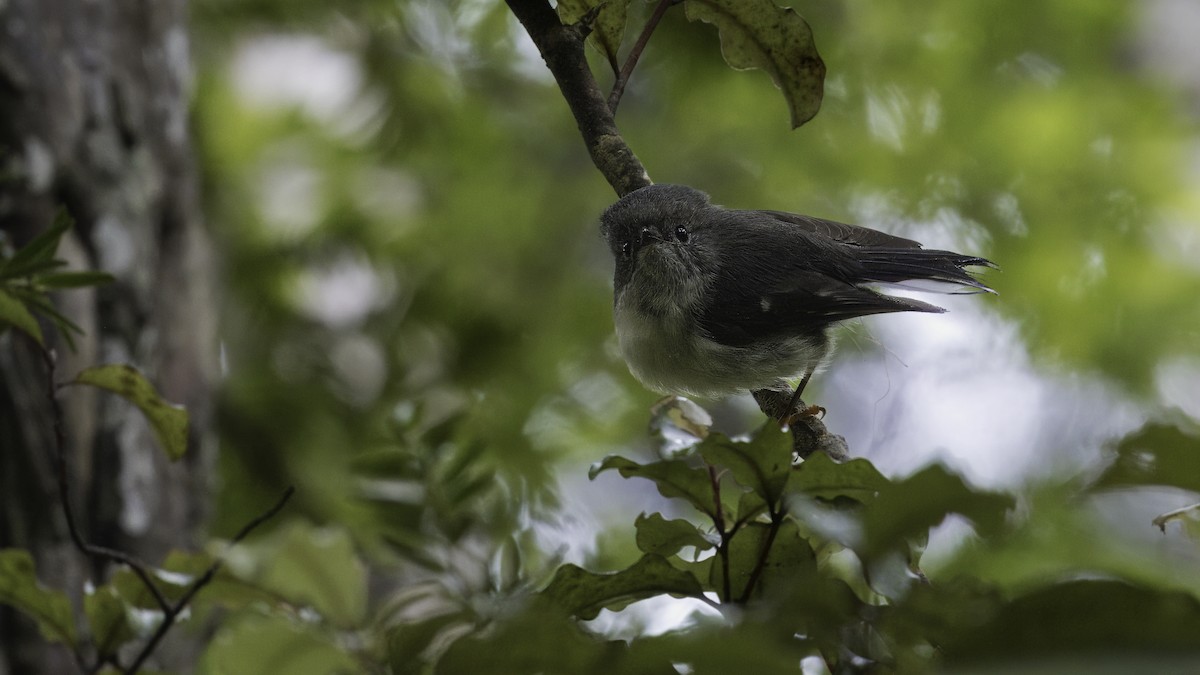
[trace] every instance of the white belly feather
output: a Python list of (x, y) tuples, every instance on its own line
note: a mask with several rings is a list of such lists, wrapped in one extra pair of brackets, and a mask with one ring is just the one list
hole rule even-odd
[(783, 387), (788, 379), (797, 377), (817, 367), (823, 355), (824, 349), (808, 340), (797, 337), (739, 347), (723, 345), (702, 334), (693, 317), (677, 308), (660, 315), (648, 313), (636, 307), (623, 293), (614, 306), (614, 321), (621, 351), (633, 375), (647, 387), (657, 392), (711, 398), (717, 398), (740, 392)]

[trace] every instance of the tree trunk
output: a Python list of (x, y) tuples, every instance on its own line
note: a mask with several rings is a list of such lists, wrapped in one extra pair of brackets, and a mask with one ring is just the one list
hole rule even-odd
[[(74, 269), (95, 268), (114, 274), (118, 282), (94, 291), (72, 291), (57, 298), (60, 309), (88, 332), (74, 353), (48, 335), (58, 354), (57, 379), (71, 379), (82, 367), (124, 361), (140, 368), (168, 400), (186, 405), (192, 418), (188, 457), (175, 464), (168, 462), (140, 414), (119, 399), (78, 386), (63, 391), (71, 493), (86, 539), (157, 562), (173, 547), (195, 548), (204, 519), (213, 446), (207, 433), (214, 370), (212, 276), (208, 244), (202, 225), (188, 120), (189, 54), (186, 0), (0, 0), (0, 231), (18, 246), (51, 224), (56, 210), (65, 206), (78, 223), (58, 252)], [(78, 610), (84, 579), (102, 582), (106, 573), (71, 547), (57, 494), (52, 424), (43, 364), (26, 338), (9, 329), (0, 338), (0, 547), (20, 547), (32, 551), (42, 583), (68, 592)], [(32, 622), (0, 607), (0, 674), (76, 672), (75, 658), (61, 646), (46, 644)], [(151, 663), (159, 668), (186, 669), (195, 651), (176, 630)]]

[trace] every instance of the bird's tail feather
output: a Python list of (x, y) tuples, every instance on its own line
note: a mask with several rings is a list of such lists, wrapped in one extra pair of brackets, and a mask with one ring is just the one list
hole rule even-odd
[[(858, 253), (858, 258), (864, 269), (866, 278), (871, 281), (920, 290), (959, 293), (996, 292), (963, 268), (970, 267), (985, 267), (996, 268), (995, 264), (985, 258), (938, 250), (875, 248), (865, 248)], [(939, 289), (919, 282), (937, 282), (950, 284), (949, 290)]]

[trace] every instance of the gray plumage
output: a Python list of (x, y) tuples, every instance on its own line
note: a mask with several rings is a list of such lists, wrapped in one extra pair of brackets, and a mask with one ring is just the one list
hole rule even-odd
[(620, 348), (633, 374), (652, 390), (714, 398), (742, 391), (785, 387), (788, 379), (810, 376), (829, 351), (828, 327), (839, 321), (872, 314), (902, 311), (941, 312), (945, 310), (925, 302), (880, 294), (871, 285), (929, 281), (947, 285), (961, 292), (993, 292), (963, 269), (974, 266), (995, 267), (985, 258), (922, 248), (918, 242), (858, 226), (777, 211), (733, 210), (710, 204), (707, 194), (686, 186), (660, 184), (636, 190), (609, 207), (601, 217), (602, 231), (616, 260), (614, 283), (614, 316)]

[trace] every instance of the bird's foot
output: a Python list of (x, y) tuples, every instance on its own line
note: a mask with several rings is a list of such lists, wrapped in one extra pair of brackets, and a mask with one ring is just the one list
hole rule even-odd
[(789, 428), (802, 418), (807, 417), (815, 417), (818, 419), (823, 419), (827, 411), (824, 407), (817, 405), (807, 405), (792, 411), (780, 419), (781, 428)]

